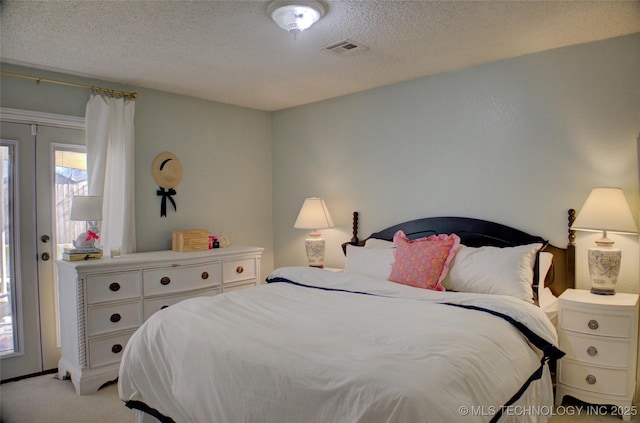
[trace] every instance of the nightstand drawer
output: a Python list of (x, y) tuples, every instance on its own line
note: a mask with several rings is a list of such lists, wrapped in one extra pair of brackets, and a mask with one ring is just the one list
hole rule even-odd
[(132, 334), (131, 333), (111, 337), (92, 340), (89, 341), (89, 367), (94, 368), (114, 363), (118, 363), (121, 359), (122, 354), (127, 343)]
[(164, 297), (160, 297), (147, 300), (144, 301), (144, 319), (145, 321), (155, 313), (161, 310), (184, 300), (191, 298), (203, 296), (213, 296), (220, 293), (220, 288), (218, 287), (211, 289), (183, 295), (176, 295)]
[(169, 294), (176, 292), (216, 286), (220, 284), (220, 263), (207, 264), (188, 266), (179, 266), (167, 268), (143, 270), (143, 284), (145, 297), (150, 296)]
[(611, 314), (599, 313), (595, 314), (591, 311), (581, 311), (569, 308), (565, 308), (561, 314), (559, 323), (562, 329), (588, 334), (614, 337), (629, 338), (632, 325), (631, 314)]
[(560, 349), (566, 353), (566, 357), (575, 359), (589, 364), (626, 367), (630, 364), (630, 347), (628, 339), (623, 338), (619, 338), (592, 336), (569, 332), (562, 331), (560, 334)]
[(88, 336), (94, 336), (111, 332), (137, 328), (141, 323), (142, 310), (141, 309), (141, 300), (136, 302), (91, 308), (88, 311)]
[(138, 271), (124, 272), (88, 275), (86, 283), (87, 295), (87, 300), (89, 304), (127, 299), (140, 297), (141, 291), (139, 275)]
[(223, 283), (225, 284), (241, 280), (256, 279), (256, 259), (246, 259), (242, 260), (227, 261), (223, 263)]
[(559, 382), (586, 391), (623, 397), (629, 394), (629, 385), (631, 376), (628, 369), (613, 369), (587, 365), (563, 357)]

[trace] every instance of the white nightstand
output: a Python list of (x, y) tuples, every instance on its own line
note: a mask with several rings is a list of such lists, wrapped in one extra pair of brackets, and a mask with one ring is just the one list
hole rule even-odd
[(558, 324), (559, 346), (567, 355), (558, 361), (556, 395), (556, 405), (560, 405), (565, 395), (593, 404), (617, 405), (624, 420), (630, 420), (635, 389), (638, 335), (638, 295), (621, 293), (610, 296), (592, 294), (585, 290), (568, 289), (559, 297), (560, 305)]

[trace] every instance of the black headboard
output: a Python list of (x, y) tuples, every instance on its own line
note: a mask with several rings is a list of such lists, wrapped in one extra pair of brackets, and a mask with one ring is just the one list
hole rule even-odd
[(433, 217), (419, 219), (401, 223), (372, 234), (369, 238), (392, 240), (395, 233), (402, 229), (409, 239), (414, 239), (439, 234), (449, 234), (454, 233), (460, 237), (462, 244), (472, 247), (490, 246), (501, 247), (510, 247), (540, 242), (545, 245), (549, 242), (538, 236), (534, 236), (513, 228), (500, 224), (484, 220), (462, 217)]

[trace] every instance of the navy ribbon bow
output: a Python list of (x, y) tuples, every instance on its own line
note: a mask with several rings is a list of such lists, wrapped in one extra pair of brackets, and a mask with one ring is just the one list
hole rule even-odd
[(166, 205), (167, 199), (172, 203), (175, 212), (177, 210), (176, 204), (171, 195), (176, 195), (176, 189), (170, 188), (166, 190), (161, 187), (157, 191), (157, 196), (162, 196), (161, 205), (161, 217), (166, 217)]

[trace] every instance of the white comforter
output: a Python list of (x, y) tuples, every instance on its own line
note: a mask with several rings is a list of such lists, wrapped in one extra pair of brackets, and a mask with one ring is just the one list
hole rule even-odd
[[(179, 423), (237, 423), (422, 422), (490, 421), (541, 365), (540, 354), (509, 322), (484, 312), (438, 303), (443, 302), (471, 305), (492, 309), (513, 317), (556, 346), (556, 332), (542, 311), (535, 306), (510, 297), (434, 292), (352, 274), (336, 273), (303, 267), (278, 269), (271, 276), (333, 290), (318, 289), (280, 282), (217, 296), (187, 300), (154, 314), (131, 338), (124, 352), (120, 372), (119, 387), (121, 400), (142, 402)], [(540, 396), (544, 406), (553, 406), (549, 382)]]

